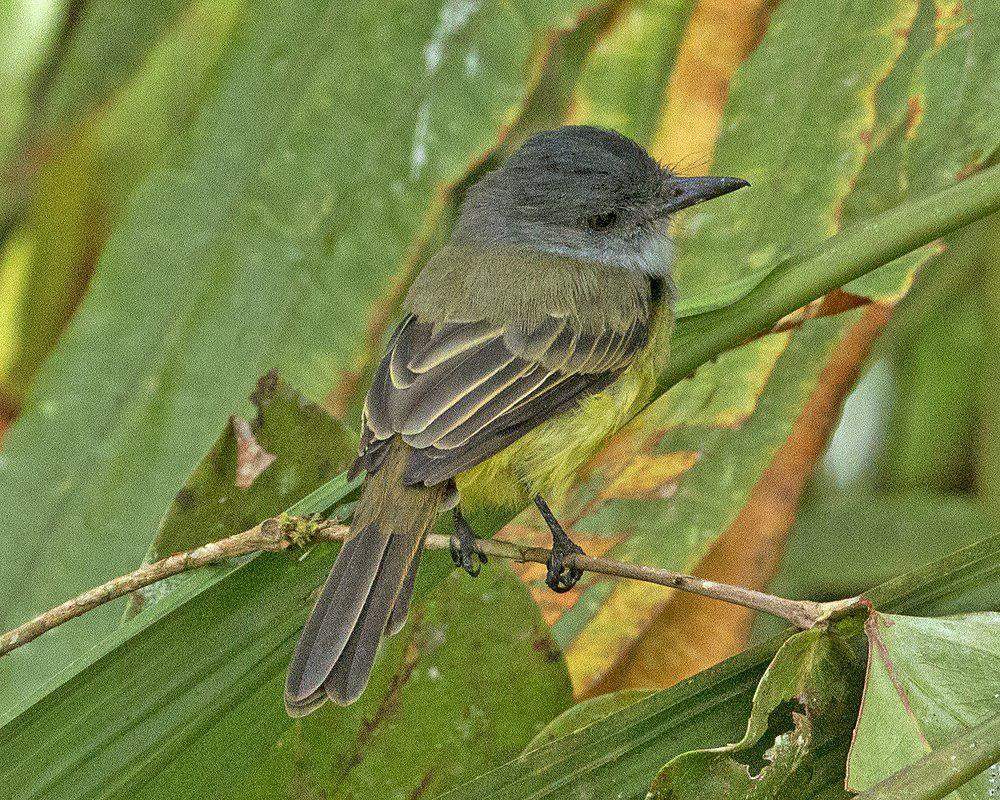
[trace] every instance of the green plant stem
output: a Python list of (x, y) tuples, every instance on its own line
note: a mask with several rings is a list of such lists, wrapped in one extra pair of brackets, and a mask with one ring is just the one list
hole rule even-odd
[(949, 188), (906, 203), (846, 230), (814, 249), (781, 262), (750, 293), (728, 306), (679, 320), (671, 349), (671, 360), (659, 379), (656, 395), (661, 394), (712, 358), (771, 328), (788, 314), (863, 275), (980, 218), (1000, 210), (1000, 167), (991, 167)]
[(939, 800), (964, 784), (1000, 760), (1000, 714), (967, 731), (946, 745), (933, 751), (914, 764), (896, 773), (870, 789), (856, 796), (855, 800)]

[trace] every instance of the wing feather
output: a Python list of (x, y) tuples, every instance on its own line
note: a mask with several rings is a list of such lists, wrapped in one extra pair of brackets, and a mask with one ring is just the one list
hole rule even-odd
[(407, 362), (408, 369), (414, 373), (425, 373), (449, 359), (453, 358), (470, 349), (496, 338), (504, 333), (503, 327), (487, 321), (474, 321), (476, 322), (453, 323), (444, 325), (435, 333), (421, 350)]
[(478, 412), (485, 408), (493, 407), (498, 396), (523, 377), (538, 366), (534, 364), (512, 356), (510, 362), (504, 367), (453, 403), (419, 433), (404, 435), (404, 440), (413, 447), (420, 448), (435, 445), (442, 446), (441, 439), (464, 424)]
[(532, 399), (510, 415), (508, 420), (500, 420), (489, 436), (481, 435), (474, 438), (466, 447), (450, 450), (442, 450), (432, 447), (412, 451), (405, 474), (406, 483), (413, 484), (422, 482), (430, 486), (473, 467), (499, 452), (529, 431), (551, 418), (575, 406), (582, 396), (600, 391), (612, 382), (617, 375), (604, 374), (600, 376), (576, 375), (562, 382), (556, 390)]
[(579, 403), (582, 398), (605, 388), (629, 365), (648, 338), (648, 320), (642, 319), (623, 329), (582, 331), (564, 314), (549, 314), (528, 330), (505, 327), (485, 319), (435, 325), (410, 315), (399, 324), (375, 375), (364, 406), (361, 450), (356, 469), (376, 470), (381, 464), (391, 437), (399, 434), (411, 448), (405, 482), (434, 484), (447, 479), (489, 458), (541, 423)]
[(549, 349), (568, 323), (566, 316), (550, 314), (539, 324), (526, 331), (515, 328), (505, 331), (505, 343), (512, 352), (529, 360), (539, 360)]
[(512, 363), (515, 357), (510, 354), (500, 339), (495, 339), (462, 352), (454, 357), (443, 362), (435, 369), (423, 374), (406, 391), (395, 394), (397, 401), (393, 410), (394, 431), (405, 434), (416, 434), (424, 430), (454, 404), (461, 401), (468, 393)]
[(434, 446), (440, 448), (451, 449), (465, 445), (488, 425), (501, 417), (527, 398), (539, 391), (552, 374), (539, 364), (534, 364), (529, 366), (525, 373), (479, 409), (465, 421), (440, 437)]
[(397, 333), (395, 344), (389, 348), (387, 365), (388, 369), (387, 374), (393, 385), (398, 388), (405, 388), (411, 385), (415, 381), (417, 376), (409, 366), (409, 362), (426, 348), (431, 338), (432, 332), (432, 325), (418, 322), (415, 317), (411, 316), (403, 320)]

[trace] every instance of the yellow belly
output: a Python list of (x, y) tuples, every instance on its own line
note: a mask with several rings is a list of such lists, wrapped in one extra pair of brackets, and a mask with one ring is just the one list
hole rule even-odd
[(657, 375), (666, 362), (672, 320), (662, 320), (641, 356), (603, 392), (585, 398), (577, 408), (560, 415), (534, 429), (499, 453), (455, 478), (464, 506), (494, 504), (515, 506), (525, 504), (537, 493), (548, 499), (557, 500), (567, 491), (579, 469), (597, 452), (607, 439), (629, 419), (636, 407), (647, 400), (655, 385)]

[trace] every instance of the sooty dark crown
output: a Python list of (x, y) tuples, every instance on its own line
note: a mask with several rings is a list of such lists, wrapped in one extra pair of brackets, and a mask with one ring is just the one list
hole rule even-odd
[(637, 216), (636, 223), (655, 215), (671, 172), (662, 167), (632, 140), (614, 131), (587, 126), (569, 126), (538, 134), (527, 141), (507, 162), (497, 175), (510, 193), (515, 205), (529, 214), (533, 209), (552, 223), (554, 214), (562, 224), (572, 225), (606, 213), (630, 213)]
[(673, 174), (663, 168), (638, 145), (617, 132), (584, 126), (570, 126), (538, 134), (523, 144), (500, 169), (486, 174), (468, 190), (451, 242), (489, 249), (512, 247), (664, 277), (668, 276), (673, 252), (666, 225), (672, 202), (677, 198)]

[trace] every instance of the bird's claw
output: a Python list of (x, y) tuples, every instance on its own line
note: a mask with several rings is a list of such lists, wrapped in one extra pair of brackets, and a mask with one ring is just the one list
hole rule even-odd
[(546, 562), (547, 570), (545, 584), (556, 593), (563, 593), (572, 589), (582, 576), (583, 571), (577, 568), (565, 565), (566, 557), (578, 554), (582, 556), (585, 552), (566, 535), (562, 537), (554, 537), (552, 550)]
[[(487, 557), (474, 549), (475, 536), (471, 528), (456, 507), (455, 520), (455, 531), (450, 540), (450, 552), (453, 563), (467, 572), (470, 576), (475, 577), (479, 575), (482, 564), (487, 563)], [(480, 563), (475, 563), (476, 559)]]
[(565, 564), (567, 557), (578, 555), (585, 555), (584, 551), (572, 541), (560, 524), (545, 501), (540, 495), (536, 495), (534, 501), (547, 525), (552, 535), (552, 548), (546, 562), (547, 570), (545, 584), (555, 592), (562, 593), (571, 590), (582, 576), (584, 570), (574, 567), (570, 567)]

